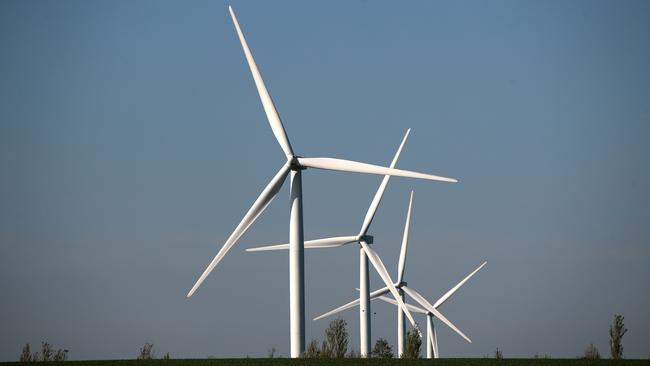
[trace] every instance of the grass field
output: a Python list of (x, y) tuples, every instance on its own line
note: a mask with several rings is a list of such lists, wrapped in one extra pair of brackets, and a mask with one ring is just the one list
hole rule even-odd
[[(434, 360), (424, 359), (414, 360), (392, 359), (321, 359), (246, 358), (242, 359), (182, 359), (137, 361), (139, 360), (104, 360), (82, 361), (48, 362), (47, 365), (54, 365), (61, 364), (67, 366), (79, 366), (83, 365), (94, 366), (127, 366), (131, 365), (144, 366), (219, 366), (223, 365), (246, 366), (260, 366), (265, 365), (276, 366), (285, 365), (308, 366), (335, 365), (405, 365), (468, 366), (593, 366), (650, 366), (650, 360), (620, 360), (616, 361), (605, 359), (597, 360), (575, 359), (505, 359), (501, 360), (481, 358), (459, 359), (442, 359)], [(22, 363), (10, 362), (8, 363), (0, 363), (0, 365), (25, 365)]]

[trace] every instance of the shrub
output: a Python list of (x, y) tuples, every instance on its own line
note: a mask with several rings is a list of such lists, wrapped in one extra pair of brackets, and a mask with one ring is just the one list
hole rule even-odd
[(394, 356), (392, 349), (387, 340), (382, 338), (378, 338), (376, 342), (372, 351), (372, 357), (379, 358), (393, 358)]
[(319, 356), (322, 358), (332, 358), (332, 352), (331, 348), (326, 340), (323, 340), (321, 344)]
[(32, 361), (32, 357), (29, 343), (26, 343), (22, 350), (19, 360), (19, 362), (30, 362)]
[(19, 362), (33, 362), (64, 361), (67, 359), (68, 349), (59, 349), (54, 352), (52, 345), (47, 342), (42, 342), (41, 353), (37, 352), (31, 353), (31, 348), (29, 343), (25, 344), (22, 350), (20, 355)]
[(321, 352), (319, 348), (318, 343), (315, 339), (312, 339), (309, 343), (306, 350), (301, 356), (303, 358), (317, 358), (322, 357)]
[(58, 349), (54, 354), (52, 358), (53, 361), (60, 361), (58, 362), (64, 361), (67, 359), (67, 355), (68, 351), (67, 349)]
[(503, 359), (503, 354), (501, 350), (497, 347), (496, 351), (495, 352), (495, 359), (499, 360)]
[(406, 343), (404, 352), (401, 356), (402, 358), (415, 359), (420, 358), (420, 350), (422, 343), (420, 335), (415, 328), (411, 330), (407, 331), (406, 338)]
[(600, 354), (596, 346), (595, 347), (593, 343), (589, 343), (591, 344), (585, 349), (584, 354), (584, 358), (587, 359), (600, 359)]
[(52, 357), (53, 353), (52, 346), (47, 342), (42, 342), (41, 352), (39, 361), (47, 362), (48, 361), (52, 361)]
[(149, 360), (154, 358), (155, 357), (153, 348), (153, 344), (146, 342), (144, 346), (140, 349), (140, 352), (137, 358), (139, 360)]

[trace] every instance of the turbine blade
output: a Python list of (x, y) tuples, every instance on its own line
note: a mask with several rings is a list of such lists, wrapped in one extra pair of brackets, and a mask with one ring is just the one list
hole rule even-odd
[(273, 245), (268, 245), (256, 247), (248, 248), (245, 249), (246, 252), (258, 252), (269, 251), (288, 250), (289, 248), (289, 244), (275, 244)]
[(423, 296), (413, 289), (406, 286), (402, 286), (402, 289), (411, 297), (423, 307), (430, 312), (466, 340), (471, 344), (471, 340), (443, 315), (428, 302)]
[(365, 241), (361, 240), (360, 243), (364, 249), (368, 257), (373, 265), (399, 305), (402, 309), (413, 326), (418, 332), (421, 335), (420, 329), (406, 305), (403, 301), (391, 279), (383, 263), (377, 254)]
[(445, 302), (447, 301), (450, 296), (451, 296), (466, 282), (475, 274), (488, 263), (485, 261), (477, 268), (467, 276), (455, 286), (452, 288), (440, 298), (435, 302), (433, 306), (437, 309), (440, 306)]
[[(366, 235), (369, 228), (371, 224), (377, 209), (380, 203), (384, 193), (386, 187), (390, 178), (390, 175), (385, 175), (372, 201), (364, 219), (361, 229), (359, 233), (360, 236)], [(410, 133), (410, 129), (407, 130), (398, 149), (395, 154), (390, 166), (390, 168), (394, 168), (400, 155), (404, 145)]]
[(290, 167), (290, 163), (286, 163), (283, 166), (264, 189), (232, 233), (223, 246), (188, 293), (187, 298), (191, 297), (205, 279), (231, 248), (270, 203), (276, 195), (282, 186), (289, 171)]
[(288, 157), (293, 156), (293, 151), (287, 136), (280, 118), (274, 105), (272, 98), (268, 92), (259, 70), (247, 43), (233, 9), (229, 6), (230, 15), (234, 24), (252, 75), (259, 95), (266, 115), (273, 132), (277, 140), (284, 152)]
[(340, 312), (345, 310), (359, 305), (360, 299), (358, 298), (346, 304), (334, 309), (319, 316), (314, 318), (313, 320), (316, 321)]
[[(312, 320), (319, 320), (323, 318), (327, 317), (342, 311), (359, 305), (359, 298), (330, 311), (315, 318)], [(389, 292), (389, 288), (385, 287), (374, 291), (370, 293), (370, 299), (375, 298)], [(358, 287), (356, 290), (359, 291)]]
[[(304, 241), (304, 248), (307, 249), (324, 248), (339, 247), (347, 244), (354, 243), (358, 242), (357, 236), (343, 236), (339, 237), (335, 237)], [(258, 246), (260, 247), (248, 248), (245, 250), (248, 252), (272, 251), (279, 250), (289, 250), (289, 244), (274, 244), (276, 245)]]
[[(370, 293), (370, 299), (372, 299), (390, 292), (390, 289), (387, 287), (383, 287), (383, 288), (376, 290)], [(359, 289), (356, 290), (359, 291)]]
[(297, 158), (300, 165), (306, 167), (311, 168), (340, 171), (362, 173), (384, 175), (399, 176), (436, 181), (457, 183), (456, 179), (443, 177), (422, 173), (385, 167), (364, 163), (347, 160), (332, 158)]
[[(425, 310), (411, 304), (405, 303), (406, 307), (411, 311), (417, 313), (426, 314), (429, 313)], [(375, 298), (391, 304), (399, 306), (399, 304), (393, 299), (386, 296), (379, 296)]]
[[(390, 291), (387, 286), (382, 288), (371, 292), (369, 297), (371, 300), (379, 297), (380, 296), (384, 295)], [(356, 291), (360, 291), (360, 289), (359, 288), (355, 288)]]
[(405, 262), (408, 244), (409, 231), (411, 215), (413, 196), (413, 191), (411, 191), (408, 208), (406, 220), (403, 235), (402, 245), (401, 247), (398, 265), (398, 275), (397, 282), (401, 283), (403, 279), (405, 267)]

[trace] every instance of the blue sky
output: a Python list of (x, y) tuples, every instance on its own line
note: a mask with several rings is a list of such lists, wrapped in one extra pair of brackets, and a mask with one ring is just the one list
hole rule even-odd
[[(498, 346), (506, 357), (529, 357), (536, 353), (573, 358), (592, 342), (608, 355), (607, 330), (614, 312), (626, 316), (625, 356), (646, 358), (650, 353), (650, 297), (645, 279), (649, 278), (650, 157), (650, 3), (642, 1), (494, 2), (232, 2), (296, 152), (309, 156), (331, 156), (387, 165), (407, 127), (413, 131), (397, 166), (461, 179), (457, 185), (393, 178), (373, 225), (376, 248), (394, 277), (409, 191), (416, 190), (406, 276), (408, 282), (433, 301), (485, 259), (489, 264), (440, 310), (474, 340), (469, 345), (442, 325), (438, 326), (442, 357), (490, 356)], [(284, 159), (266, 120), (227, 11), (227, 3), (218, 1), (166, 2), (3, 1), (0, 5), (0, 294), (0, 360), (16, 360), (23, 344), (45, 341), (70, 350), (73, 359), (134, 357), (145, 340), (175, 357), (220, 357), (265, 356), (271, 346), (288, 355), (288, 261), (286, 253), (246, 254), (245, 247), (288, 240), (288, 191), (286, 187), (190, 300), (184, 296)], [(305, 238), (356, 234), (381, 177), (308, 170), (304, 177)], [(306, 253), (306, 303), (308, 319), (354, 298), (358, 281), (358, 247)], [(373, 303), (372, 338), (383, 337), (395, 345), (395, 309), (388, 304)], [(358, 311), (350, 310), (342, 315), (348, 322), (354, 348), (358, 349)], [(307, 338), (321, 338), (327, 322), (307, 322)], [(381, 287), (381, 280), (373, 273), (370, 286)]]

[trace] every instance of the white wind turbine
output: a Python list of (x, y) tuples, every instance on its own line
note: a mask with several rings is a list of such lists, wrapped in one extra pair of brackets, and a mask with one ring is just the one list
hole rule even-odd
[[(394, 285), (398, 290), (399, 294), (397, 303), (404, 303), (404, 291), (423, 307), (425, 312), (438, 318), (446, 324), (467, 341), (471, 343), (471, 340), (456, 327), (437, 310), (437, 307), (441, 305), (472, 276), (486, 264), (486, 261), (478, 268), (457, 285), (440, 298), (433, 306), (420, 294), (416, 290), (409, 288), (404, 280), (405, 262), (408, 245), (409, 230), (412, 206), (413, 192), (411, 192), (403, 237), (398, 264), (398, 272), (397, 281)], [(398, 355), (402, 355), (404, 351), (405, 328), (403, 308), (418, 312), (418, 308), (407, 305), (398, 307)], [(356, 306), (360, 304), (360, 299), (356, 299), (348, 303), (315, 318), (313, 320), (318, 320), (332, 315)], [(391, 291), (387, 287), (371, 292), (368, 298), (373, 299), (379, 297)], [(427, 328), (432, 327), (433, 323), (428, 321)], [(435, 332), (433, 328), (428, 333)]]
[[(431, 312), (414, 305), (406, 303), (406, 306), (410, 311), (418, 313), (425, 314), (427, 318), (427, 358), (439, 358), (439, 350), (437, 341), (437, 337), (433, 321), (435, 315)], [(436, 310), (443, 304), (466, 282), (485, 265), (488, 263), (484, 261), (481, 265), (468, 275), (461, 281), (457, 285), (453, 287), (437, 300), (432, 306)], [(399, 304), (393, 299), (380, 294), (372, 299), (379, 299), (392, 304), (397, 305)], [(401, 331), (398, 324), (398, 333), (403, 331), (403, 327)], [(398, 312), (400, 310), (398, 305)]]
[[(310, 168), (385, 175), (391, 175), (447, 182), (458, 182), (454, 179), (357, 162), (332, 158), (307, 158), (295, 155), (270, 95), (268, 92), (242, 32), (232, 7), (228, 7), (266, 115), (272, 130), (286, 157), (286, 161), (255, 201), (233, 232), (188, 293), (187, 297), (191, 297), (205, 279), (232, 247), (270, 203), (282, 186), (287, 176), (290, 175), (290, 225), (289, 229), (290, 295), (290, 323), (291, 357), (299, 357), (304, 350), (305, 343), (304, 282), (304, 248), (302, 206), (301, 171)], [(361, 243), (374, 266), (381, 274), (386, 272), (385, 268), (378, 257), (363, 240)], [(390, 292), (396, 294), (396, 290), (389, 277), (382, 275)], [(400, 298), (398, 303), (403, 304)]]

